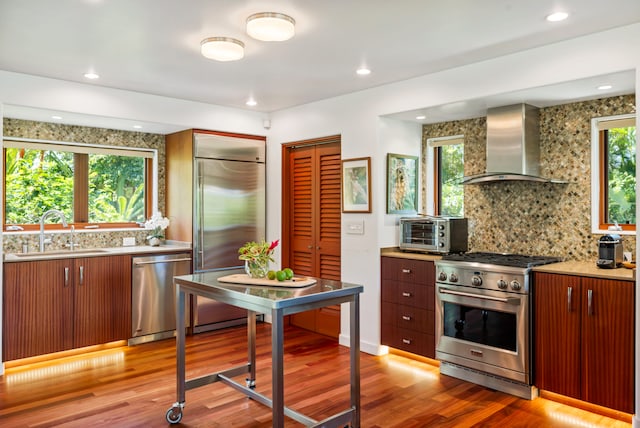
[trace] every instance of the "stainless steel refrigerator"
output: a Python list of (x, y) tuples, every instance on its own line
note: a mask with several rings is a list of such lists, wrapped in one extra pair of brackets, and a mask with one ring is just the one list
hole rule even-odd
[[(238, 258), (238, 250), (246, 241), (256, 241), (266, 238), (265, 161), (266, 144), (264, 139), (242, 138), (195, 132), (194, 137), (194, 232), (194, 272), (241, 268), (243, 264)], [(194, 332), (243, 323), (247, 312), (211, 300), (198, 297), (194, 305)]]

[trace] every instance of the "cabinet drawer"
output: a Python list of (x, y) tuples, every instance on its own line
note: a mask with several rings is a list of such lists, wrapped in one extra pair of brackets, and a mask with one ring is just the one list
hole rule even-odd
[(420, 332), (426, 332), (433, 333), (435, 330), (435, 312), (404, 305), (399, 305), (386, 302), (383, 302), (381, 309), (381, 318), (383, 322), (395, 325), (397, 327)]
[(435, 358), (435, 336), (426, 333), (422, 333), (411, 330), (401, 328), (387, 324), (382, 324), (382, 344), (401, 350), (430, 358)]
[(412, 306), (419, 308), (431, 310), (435, 310), (435, 287), (424, 285), (420, 285), (390, 280), (385, 280), (382, 284), (381, 296), (383, 301)]
[(425, 281), (427, 274), (427, 264), (432, 262), (416, 260), (388, 257), (381, 257), (381, 268), (382, 280), (393, 280), (417, 283)]

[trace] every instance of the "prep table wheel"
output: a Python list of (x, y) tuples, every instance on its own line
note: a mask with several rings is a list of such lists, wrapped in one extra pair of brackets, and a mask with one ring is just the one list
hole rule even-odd
[(178, 405), (174, 405), (167, 411), (166, 415), (166, 419), (168, 423), (172, 424), (176, 424), (180, 422), (182, 418), (183, 415), (182, 410), (182, 406)]

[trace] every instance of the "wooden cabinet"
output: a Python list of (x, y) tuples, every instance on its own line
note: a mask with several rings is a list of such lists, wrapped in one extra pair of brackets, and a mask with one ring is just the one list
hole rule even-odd
[(3, 334), (3, 360), (7, 361), (129, 338), (131, 314), (131, 257), (126, 255), (117, 256), (5, 263), (4, 269)]
[(538, 388), (580, 399), (595, 404), (630, 413), (634, 412), (634, 324), (635, 283), (628, 281), (610, 280), (535, 272), (534, 279), (535, 383)]
[(435, 358), (435, 271), (434, 262), (428, 261), (389, 257), (381, 257), (381, 344), (431, 358)]

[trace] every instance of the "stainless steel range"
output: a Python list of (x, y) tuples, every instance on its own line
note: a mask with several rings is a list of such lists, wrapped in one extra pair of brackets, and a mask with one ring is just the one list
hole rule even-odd
[(532, 267), (561, 261), (561, 258), (482, 252), (445, 255), (436, 263), (436, 358), (441, 361), (440, 373), (463, 379), (531, 400), (537, 396), (537, 389), (532, 385), (531, 366), (531, 327), (530, 272)]

